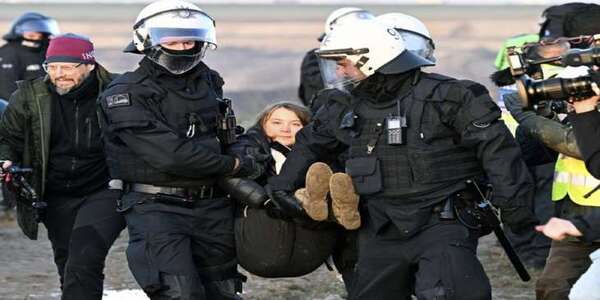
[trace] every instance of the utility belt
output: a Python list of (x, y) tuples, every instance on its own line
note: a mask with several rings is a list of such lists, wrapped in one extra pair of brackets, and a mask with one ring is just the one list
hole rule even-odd
[(433, 206), (432, 210), (434, 214), (437, 214), (440, 220), (455, 220), (457, 219), (455, 211), (455, 195), (451, 195), (453, 196), (448, 197), (439, 203)]
[(224, 192), (215, 186), (210, 185), (194, 187), (195, 188), (170, 187), (158, 186), (146, 184), (134, 183), (125, 183), (123, 186), (123, 193), (134, 192), (154, 195), (144, 200), (146, 201), (186, 207), (192, 207), (201, 200), (208, 200), (227, 196)]
[(490, 226), (481, 215), (481, 212), (478, 206), (479, 201), (481, 201), (475, 193), (469, 189), (465, 189), (452, 194), (439, 203), (433, 206), (432, 209), (433, 213), (437, 215), (441, 221), (447, 221), (456, 220), (469, 229), (480, 231), (482, 235), (487, 235), (492, 231)]

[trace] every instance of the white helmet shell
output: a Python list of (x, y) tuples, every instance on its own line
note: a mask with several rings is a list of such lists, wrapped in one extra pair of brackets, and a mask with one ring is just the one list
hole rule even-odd
[(390, 27), (395, 28), (401, 35), (405, 43), (407, 49), (420, 56), (434, 63), (436, 61), (434, 54), (435, 46), (430, 33), (423, 22), (412, 16), (400, 13), (388, 13), (377, 17), (376, 19)]
[(324, 33), (328, 34), (334, 27), (351, 20), (375, 19), (375, 16), (368, 11), (361, 8), (353, 7), (344, 7), (334, 10), (327, 18), (325, 24)]
[(193, 40), (206, 43), (213, 49), (217, 47), (215, 23), (214, 19), (205, 12), (195, 5), (186, 1), (178, 0), (161, 0), (150, 4), (143, 9), (139, 14), (133, 29), (133, 45), (137, 51), (142, 52), (163, 42), (188, 40)]
[(430, 33), (425, 24), (421, 21), (415, 17), (408, 15), (400, 13), (388, 13), (381, 15), (377, 16), (376, 19), (384, 23), (388, 26), (392, 27), (398, 30), (410, 31), (421, 35), (431, 40), (432, 38)]
[[(323, 40), (319, 49), (315, 52), (320, 58), (327, 59), (338, 59), (347, 58), (365, 75), (369, 77), (377, 71), (388, 74), (405, 72), (412, 69), (432, 64), (430, 62), (406, 50), (404, 42), (401, 36), (394, 28), (386, 26), (380, 22), (375, 20), (364, 20), (349, 23), (345, 23), (335, 27)], [(398, 60), (398, 63), (392, 64), (387, 63)]]

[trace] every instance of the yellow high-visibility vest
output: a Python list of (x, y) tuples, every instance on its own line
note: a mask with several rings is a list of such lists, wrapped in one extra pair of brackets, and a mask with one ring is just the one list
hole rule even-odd
[(515, 136), (516, 132), (516, 129), (518, 126), (519, 125), (509, 112), (505, 110), (503, 110), (502, 113), (501, 118), (504, 122), (507, 127), (513, 136)]
[(595, 189), (600, 183), (600, 181), (591, 175), (587, 170), (583, 161), (575, 158), (560, 154), (555, 166), (555, 171), (552, 192), (552, 201), (558, 201), (564, 199), (567, 194), (573, 202), (583, 206), (593, 206), (600, 207), (600, 190), (593, 193), (586, 198), (585, 196)]

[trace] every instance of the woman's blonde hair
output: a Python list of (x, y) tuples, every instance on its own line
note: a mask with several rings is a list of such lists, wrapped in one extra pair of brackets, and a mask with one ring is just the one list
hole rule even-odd
[(257, 121), (255, 125), (258, 126), (264, 133), (264, 125), (271, 116), (275, 110), (282, 108), (289, 110), (295, 113), (304, 127), (310, 122), (311, 112), (304, 106), (289, 102), (279, 102), (266, 107), (258, 116)]

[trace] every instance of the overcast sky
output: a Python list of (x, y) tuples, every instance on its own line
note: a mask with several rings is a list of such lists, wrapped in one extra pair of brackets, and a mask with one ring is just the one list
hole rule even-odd
[[(278, 3), (291, 4), (295, 3), (306, 4), (339, 4), (343, 5), (364, 3), (362, 4), (373, 4), (377, 3), (386, 4), (488, 4), (492, 5), (513, 4), (530, 4), (545, 5), (565, 3), (574, 1), (560, 0), (205, 0), (201, 1), (193, 1), (191, 2), (212, 3), (229, 3), (252, 4), (274, 4)], [(0, 3), (49, 3), (53, 2), (68, 3), (84, 3), (88, 2), (92, 3), (122, 3), (126, 2), (137, 3), (153, 2), (153, 0), (0, 0)]]

